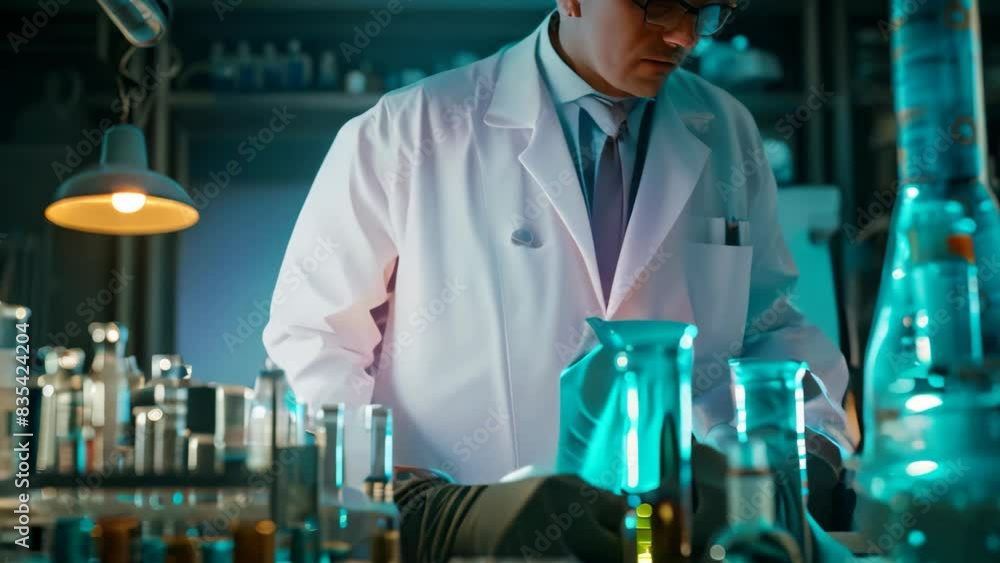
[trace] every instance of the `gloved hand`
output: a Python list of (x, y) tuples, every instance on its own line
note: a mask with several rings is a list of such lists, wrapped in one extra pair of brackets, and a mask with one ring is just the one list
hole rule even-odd
[(455, 485), (440, 479), (437, 483), (403, 484), (398, 490), (397, 499), (402, 515), (401, 539), (405, 561), (439, 563), (454, 557), (478, 557), (483, 556), (512, 557), (517, 559), (573, 556), (583, 562), (614, 563), (622, 561), (623, 553), (620, 530), (626, 509), (625, 499), (589, 485), (576, 476), (558, 475), (487, 485)]

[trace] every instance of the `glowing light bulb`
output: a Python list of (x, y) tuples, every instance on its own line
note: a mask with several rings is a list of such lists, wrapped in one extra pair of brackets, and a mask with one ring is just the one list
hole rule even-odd
[(143, 208), (146, 202), (146, 195), (142, 193), (129, 192), (112, 193), (111, 202), (114, 209), (122, 213), (128, 214), (137, 212)]

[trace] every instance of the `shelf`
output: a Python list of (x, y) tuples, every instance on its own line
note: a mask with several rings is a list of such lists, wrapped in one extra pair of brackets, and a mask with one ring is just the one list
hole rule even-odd
[(376, 104), (381, 97), (381, 93), (354, 95), (341, 92), (308, 91), (296, 92), (277, 92), (269, 93), (176, 91), (170, 93), (169, 100), (172, 117), (186, 132), (200, 136), (211, 135), (218, 137), (241, 137), (258, 131), (267, 126), (276, 115), (286, 113), (294, 117), (288, 124), (288, 131), (281, 136), (294, 136), (316, 137), (330, 140), (346, 121), (365, 112)]
[(381, 93), (356, 95), (339, 92), (325, 92), (324, 91), (256, 93), (241, 92), (223, 93), (188, 91), (176, 91), (170, 93), (170, 105), (173, 110), (251, 111), (264, 110), (285, 106), (303, 111), (316, 111), (360, 114), (374, 106), (381, 97)]

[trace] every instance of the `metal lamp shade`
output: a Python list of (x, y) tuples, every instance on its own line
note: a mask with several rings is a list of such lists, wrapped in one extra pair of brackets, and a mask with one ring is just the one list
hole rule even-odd
[[(117, 235), (153, 235), (183, 230), (197, 223), (199, 214), (187, 193), (174, 180), (148, 169), (145, 141), (142, 131), (130, 124), (110, 128), (104, 136), (100, 164), (72, 177), (60, 186), (53, 201), (45, 211), (45, 217), (54, 224), (70, 229), (93, 233)], [(140, 194), (145, 197), (125, 201), (123, 194)]]

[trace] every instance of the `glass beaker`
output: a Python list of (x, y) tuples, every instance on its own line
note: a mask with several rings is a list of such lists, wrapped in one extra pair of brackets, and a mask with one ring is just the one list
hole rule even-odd
[(765, 444), (769, 465), (774, 473), (776, 497), (775, 502), (776, 521), (797, 540), (801, 552), (808, 555), (810, 543), (806, 504), (808, 489), (807, 481), (803, 379), (808, 371), (807, 363), (795, 361), (779, 361), (749, 358), (729, 360), (732, 370), (737, 436), (740, 442), (746, 443), (752, 440), (759, 440)]
[(597, 346), (562, 372), (560, 380), (560, 439), (556, 462), (556, 472), (577, 474), (592, 485), (620, 494), (643, 495), (643, 501), (656, 506), (661, 499), (668, 499), (682, 511), (683, 517), (671, 519), (680, 527), (681, 553), (690, 554), (691, 488), (690, 464), (692, 427), (691, 380), (695, 326), (674, 321), (607, 321), (591, 317), (587, 321), (599, 341)]

